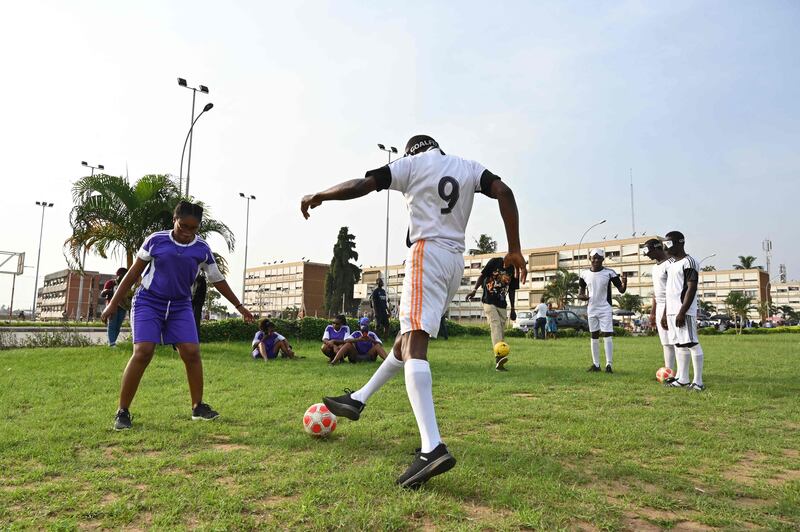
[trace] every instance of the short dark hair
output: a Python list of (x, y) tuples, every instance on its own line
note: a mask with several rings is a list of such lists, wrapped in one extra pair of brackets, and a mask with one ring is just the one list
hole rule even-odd
[(335, 316), (335, 319), (337, 319), (344, 324), (348, 323), (347, 322), (346, 317), (344, 314), (339, 314)]
[(665, 235), (668, 239), (675, 241), (680, 240), (685, 240), (684, 236), (681, 232), (677, 231), (671, 231)]
[(118, 276), (123, 276), (127, 273), (128, 269), (124, 267), (121, 267), (117, 269), (116, 274)]
[(644, 246), (651, 249), (656, 248), (663, 248), (663, 245), (660, 240), (655, 238), (651, 238), (644, 243)]
[(266, 332), (268, 328), (273, 327), (271, 328), (275, 328), (275, 324), (268, 318), (264, 318), (259, 321), (259, 329), (262, 331)]
[(203, 209), (201, 205), (192, 203), (188, 201), (182, 200), (175, 208), (173, 213), (175, 218), (182, 218), (186, 216), (192, 216), (198, 219), (198, 221), (202, 221)]

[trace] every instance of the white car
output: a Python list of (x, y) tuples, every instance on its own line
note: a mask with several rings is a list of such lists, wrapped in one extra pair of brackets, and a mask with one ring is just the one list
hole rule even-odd
[(516, 311), (516, 319), (512, 323), (512, 328), (521, 330), (526, 332), (533, 329), (535, 325), (535, 320), (534, 313), (530, 311)]

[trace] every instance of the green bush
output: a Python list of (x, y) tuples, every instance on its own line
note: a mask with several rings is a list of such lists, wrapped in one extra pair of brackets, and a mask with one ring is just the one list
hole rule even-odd
[[(773, 334), (778, 333), (800, 333), (800, 326), (778, 326), (780, 327), (768, 328), (761, 327), (757, 328), (745, 328), (741, 330), (741, 334), (748, 335)], [(723, 334), (737, 334), (736, 328), (731, 328), (726, 330)]]

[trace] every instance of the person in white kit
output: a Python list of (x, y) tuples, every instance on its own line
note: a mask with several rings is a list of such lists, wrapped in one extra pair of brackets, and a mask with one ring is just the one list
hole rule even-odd
[[(696, 260), (685, 252), (685, 239), (683, 234), (677, 231), (672, 231), (665, 236), (663, 244), (667, 252), (674, 260), (667, 268), (666, 299), (665, 313), (660, 317), (662, 327), (668, 330), (670, 340), (675, 346), (677, 365), (676, 377), (665, 380), (665, 386), (680, 388), (685, 387), (690, 391), (700, 392), (704, 390), (703, 377), (704, 354), (697, 335), (697, 291), (699, 275), (699, 265)], [(690, 357), (694, 371), (694, 378), (690, 383), (689, 372), (689, 361)]]
[(664, 366), (674, 371), (676, 367), (675, 347), (670, 340), (668, 331), (661, 324), (661, 317), (665, 312), (666, 298), (667, 268), (675, 261), (664, 252), (662, 241), (654, 238), (644, 243), (641, 250), (644, 256), (657, 262), (652, 268), (653, 292), (650, 315), (650, 323), (655, 324), (663, 350)]
[(591, 264), (590, 269), (580, 272), (578, 300), (588, 301), (587, 316), (591, 338), (590, 342), (592, 359), (592, 365), (588, 368), (589, 372), (600, 372), (599, 337), (603, 336), (606, 361), (605, 371), (613, 374), (613, 322), (611, 298), (611, 284), (615, 286), (620, 293), (625, 293), (627, 286), (627, 276), (620, 277), (613, 269), (603, 267), (604, 255), (604, 249), (596, 248), (591, 251), (589, 256)]
[(526, 279), (525, 261), (520, 250), (517, 207), (512, 190), (497, 177), (477, 162), (445, 154), (434, 139), (426, 135), (416, 135), (407, 142), (405, 156), (388, 165), (367, 172), (365, 178), (346, 181), (324, 191), (303, 197), (300, 208), (305, 218), (309, 218), (309, 211), (325, 201), (355, 199), (371, 192), (389, 189), (404, 193), (409, 211), (409, 227), (406, 239), (408, 250), (400, 309), (400, 331), (392, 350), (367, 383), (355, 392), (345, 389), (346, 394), (336, 397), (324, 397), (323, 401), (335, 415), (358, 420), (370, 396), (397, 373), (404, 370), (407, 393), (420, 431), (421, 445), (412, 463), (396, 482), (404, 488), (416, 488), (434, 476), (446, 472), (455, 465), (455, 460), (442, 441), (436, 420), (432, 392), (432, 378), (427, 356), (428, 340), (437, 336), (441, 319), (460, 284), (464, 269), (465, 231), (476, 191), (497, 200), (505, 226), (509, 248), (504, 264), (513, 266), (520, 283)]

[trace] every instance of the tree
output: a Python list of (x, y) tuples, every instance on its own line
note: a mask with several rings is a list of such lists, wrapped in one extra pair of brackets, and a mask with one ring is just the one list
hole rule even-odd
[(765, 320), (777, 313), (777, 307), (768, 300), (761, 300), (758, 306), (759, 313), (762, 319)]
[(204, 304), (206, 313), (210, 315), (212, 313), (227, 314), (227, 307), (220, 302), (221, 296), (213, 287), (209, 287), (209, 288), (206, 294), (205, 304)]
[(709, 265), (701, 268), (701, 271), (707, 272), (716, 271), (716, 270), (715, 266), (711, 265)]
[(546, 301), (551, 300), (555, 303), (557, 307), (562, 309), (573, 300), (578, 293), (579, 287), (579, 276), (575, 273), (563, 268), (559, 268), (555, 276), (545, 288), (543, 295)]
[(496, 253), (497, 249), (497, 242), (490, 237), (491, 236), (482, 233), (478, 239), (473, 239), (477, 247), (469, 250), (469, 255), (488, 254)]
[(325, 281), (325, 298), (324, 302), (325, 310), (329, 316), (339, 313), (344, 301), (345, 311), (354, 310), (353, 295), (353, 288), (360, 278), (361, 269), (349, 261), (358, 259), (358, 254), (355, 250), (355, 236), (349, 233), (348, 227), (342, 227), (338, 234), (337, 241), (333, 249), (333, 256)]
[(711, 302), (699, 300), (698, 304), (699, 310), (704, 314), (711, 315), (717, 312), (716, 306)]
[(749, 296), (745, 296), (741, 291), (730, 291), (725, 300), (726, 305), (729, 311), (733, 316), (739, 318), (736, 320), (737, 334), (740, 334), (743, 325), (747, 318), (748, 311), (752, 308), (752, 304), (753, 298)]
[(617, 303), (620, 309), (636, 312), (641, 310), (643, 301), (641, 296), (636, 294), (628, 293), (618, 295), (614, 296), (614, 299)]
[(756, 268), (761, 269), (761, 266), (755, 266), (754, 263), (757, 259), (756, 257), (752, 256), (738, 256), (740, 263), (733, 265), (733, 268), (739, 270)]
[[(84, 249), (92, 251), (107, 259), (109, 253), (123, 252), (128, 268), (132, 265), (135, 254), (149, 234), (172, 227), (173, 210), (181, 198), (180, 192), (174, 182), (165, 175), (146, 175), (132, 185), (125, 178), (103, 174), (80, 178), (73, 186), (73, 207), (70, 213), (71, 236), (64, 243), (68, 261), (72, 264), (81, 264), (81, 256)], [(226, 224), (212, 218), (209, 207), (204, 205), (203, 219), (198, 234), (204, 238), (214, 232), (223, 237), (229, 252), (234, 251), (235, 237)], [(224, 259), (219, 261), (222, 268), (226, 265)]]

